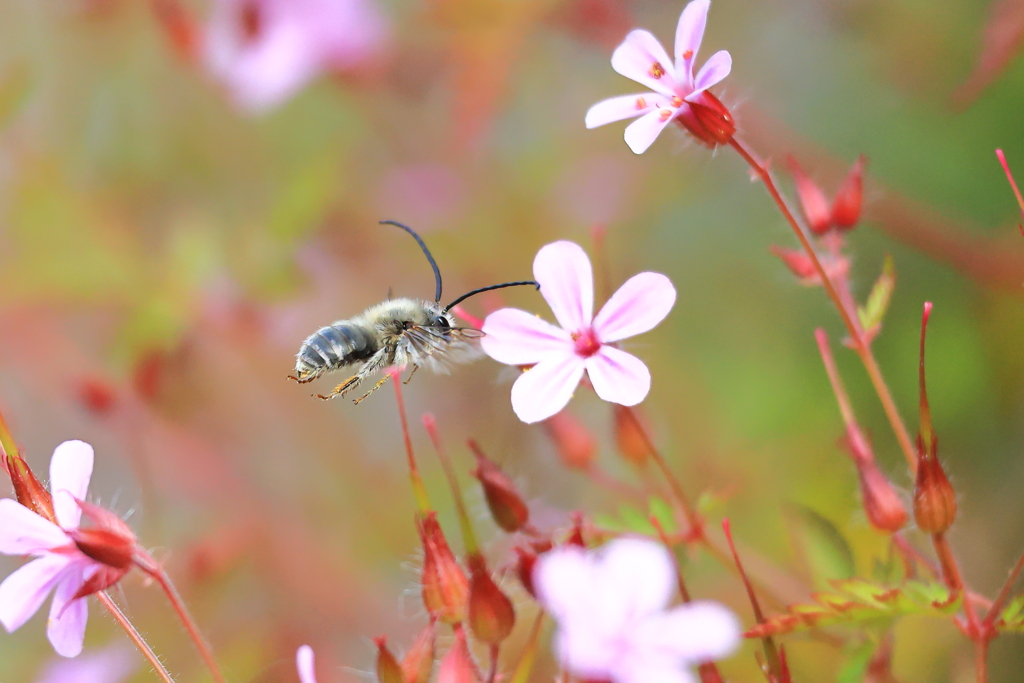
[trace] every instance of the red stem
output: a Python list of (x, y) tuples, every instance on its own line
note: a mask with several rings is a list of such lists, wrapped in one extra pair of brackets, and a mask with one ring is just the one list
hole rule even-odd
[(991, 626), (999, 616), (1009, 599), (1014, 585), (1024, 568), (1024, 554), (1022, 554), (1015, 565), (995, 600), (992, 604), (985, 618), (985, 622), (986, 626)]
[(432, 510), (424, 484), (418, 470), (407, 420), (406, 412), (400, 378), (400, 372), (396, 370), (389, 370), (392, 374), (392, 383), (395, 389), (396, 399), (407, 457), (409, 472), (414, 495), (421, 513), (426, 513)]
[(174, 683), (173, 678), (160, 661), (143, 637), (112, 599), (106, 591), (95, 594), (99, 601), (126, 633), (153, 668), (164, 683)]

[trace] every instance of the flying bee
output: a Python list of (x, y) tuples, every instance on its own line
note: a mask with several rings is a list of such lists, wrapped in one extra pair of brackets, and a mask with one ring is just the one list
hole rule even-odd
[[(368, 377), (386, 368), (412, 366), (407, 382), (419, 367), (425, 366), (435, 371), (445, 371), (447, 362), (465, 362), (479, 354), (479, 339), (483, 333), (471, 327), (457, 327), (451, 309), (469, 297), (483, 292), (512, 286), (531, 285), (540, 288), (535, 281), (520, 281), (504, 283), (473, 290), (459, 297), (446, 306), (441, 306), (442, 281), (439, 269), (427, 246), (417, 233), (403, 224), (387, 220), (380, 223), (396, 226), (409, 233), (418, 243), (433, 270), (435, 281), (435, 301), (407, 298), (390, 299), (370, 307), (358, 316), (323, 327), (304, 341), (296, 357), (295, 374), (288, 377), (299, 383), (308, 383), (329, 372), (351, 367), (354, 374), (326, 395), (314, 395), (323, 400), (345, 395)], [(379, 388), (392, 376), (389, 372), (367, 392), (355, 400), (357, 404)]]

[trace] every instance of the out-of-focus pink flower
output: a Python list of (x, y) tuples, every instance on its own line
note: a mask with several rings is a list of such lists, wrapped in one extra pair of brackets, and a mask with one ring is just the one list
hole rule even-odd
[(88, 652), (73, 660), (56, 660), (45, 667), (37, 683), (119, 683), (129, 677), (139, 666), (138, 654), (121, 642), (102, 649)]
[(303, 645), (298, 648), (296, 656), (296, 662), (300, 683), (317, 683), (315, 672), (315, 665), (314, 652), (309, 645)]
[(533, 265), (535, 279), (561, 327), (557, 327), (525, 311), (508, 308), (491, 313), (484, 321), (482, 345), (487, 355), (502, 363), (532, 367), (518, 378), (511, 391), (512, 408), (523, 422), (532, 423), (551, 417), (567, 405), (585, 370), (599, 398), (624, 405), (634, 405), (645, 399), (650, 387), (650, 373), (642, 361), (610, 344), (652, 329), (668, 314), (675, 302), (676, 292), (668, 277), (647, 271), (633, 276), (616, 291), (597, 315), (593, 315), (593, 281), (590, 261), (581, 247), (573, 242), (560, 241), (545, 246), (538, 252)]
[(665, 611), (674, 589), (674, 565), (665, 547), (644, 539), (625, 538), (612, 541), (594, 553), (572, 546), (558, 547), (539, 557), (534, 573), (534, 585), (542, 605), (558, 622), (556, 646), (562, 665), (580, 679), (609, 680), (615, 683), (695, 683), (696, 679), (687, 668), (726, 656), (739, 645), (741, 629), (737, 618), (725, 607), (713, 602), (693, 602)]
[(237, 104), (244, 109), (256, 112), (266, 110), (284, 101), (324, 70), (346, 70), (379, 55), (388, 33), (387, 23), (373, 0), (216, 0), (207, 29), (205, 50), (208, 67), (215, 76), (226, 84)]
[[(634, 153), (641, 154), (649, 147), (668, 123), (676, 119), (705, 144), (721, 143), (731, 137), (734, 127), (723, 140), (716, 128), (732, 121), (726, 109), (706, 90), (724, 79), (731, 70), (731, 55), (726, 51), (715, 52), (694, 76), (694, 64), (704, 33), (710, 0), (693, 0), (684, 9), (678, 22), (675, 41), (675, 60), (671, 59), (657, 39), (649, 31), (637, 29), (631, 32), (613, 54), (611, 62), (615, 71), (649, 88), (651, 92), (615, 97), (599, 102), (590, 108), (584, 120), (588, 129), (625, 119), (641, 117), (626, 128), (624, 139)], [(712, 122), (717, 117), (729, 120)]]
[(68, 441), (59, 445), (52, 456), (50, 471), (50, 485), (57, 525), (11, 499), (0, 499), (0, 553), (11, 555), (30, 555), (36, 558), (6, 578), (0, 586), (0, 621), (9, 632), (16, 630), (35, 614), (51, 591), (55, 592), (47, 628), (48, 637), (56, 652), (64, 657), (76, 657), (81, 651), (87, 619), (86, 590), (95, 585), (94, 578), (110, 569), (107, 565), (93, 559), (79, 550), (72, 535), (78, 531), (82, 513), (79, 502), (85, 499), (93, 466), (93, 448), (82, 441)]

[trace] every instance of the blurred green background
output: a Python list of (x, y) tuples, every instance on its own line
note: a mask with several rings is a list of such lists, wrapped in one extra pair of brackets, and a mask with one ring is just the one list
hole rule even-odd
[[(640, 270), (664, 271), (678, 287), (679, 301), (665, 324), (627, 345), (652, 369), (653, 389), (643, 408), (657, 438), (690, 492), (712, 491), (747, 547), (787, 568), (800, 567), (787, 505), (808, 505), (848, 535), (861, 574), (888, 549), (859, 509), (855, 472), (836, 444), (843, 428), (812, 336), (816, 326), (828, 329), (859, 417), (871, 435), (882, 467), (906, 494), (913, 483), (857, 357), (839, 347), (841, 324), (821, 290), (800, 287), (767, 247), (793, 245), (792, 234), (732, 150), (707, 151), (670, 128), (643, 157), (623, 144), (621, 124), (585, 131), (582, 115), (597, 100), (636, 89), (609, 68), (610, 52), (631, 27), (646, 27), (669, 44), (683, 3), (636, 0), (433, 0), (380, 2), (393, 27), (387, 55), (370, 71), (321, 77), (279, 107), (255, 117), (235, 108), (201, 63), (178, 55), (149, 3), (123, 0), (14, 0), (0, 5), (0, 407), (36, 470), (44, 474), (53, 448), (64, 439), (84, 438), (98, 450), (92, 495), (128, 518), (144, 543), (166, 562), (233, 681), (294, 681), (294, 647), (312, 643), (321, 661), (321, 682), (359, 680), (373, 666), (373, 635), (406, 645), (425, 621), (416, 590), (417, 542), (393, 395), (383, 390), (357, 407), (344, 400), (323, 404), (286, 379), (301, 341), (315, 329), (395, 294), (430, 297), (431, 273), (411, 239), (376, 222), (395, 218), (421, 230), (443, 271), (449, 296), (493, 282), (527, 278), (538, 247), (569, 238), (592, 250), (591, 227), (606, 226), (613, 287)], [(950, 536), (971, 586), (992, 595), (1024, 545), (1024, 344), (1024, 238), (1015, 230), (1020, 214), (992, 151), (999, 146), (1024, 174), (1024, 66), (1015, 60), (969, 103), (955, 96), (977, 65), (990, 8), (968, 0), (715, 0), (702, 53), (730, 50), (734, 72), (716, 91), (735, 113), (742, 135), (764, 155), (794, 154), (831, 194), (858, 153), (870, 157), (865, 221), (850, 237), (858, 299), (865, 296), (887, 253), (894, 256), (899, 282), (876, 353), (908, 423), (916, 432), (916, 364), (920, 306), (935, 302), (929, 342), (929, 389), (943, 460), (959, 494), (960, 519)], [(569, 510), (611, 513), (621, 501), (562, 466), (542, 427), (519, 424), (508, 405), (513, 372), (486, 359), (442, 377), (420, 372), (405, 394), (429, 487), (458, 548), (449, 498), (418, 417), (432, 411), (462, 472), (472, 462), (462, 443), (471, 435), (523, 485), (542, 520), (565, 526)], [(973, 681), (970, 644), (948, 622), (908, 619), (898, 627), (894, 670), (900, 681)], [(127, 610), (182, 681), (205, 680), (197, 658), (158, 592), (134, 573), (122, 582)], [(0, 682), (34, 681), (51, 654), (39, 616), (13, 635), (0, 634)], [(842, 657), (835, 648), (795, 635), (787, 639), (795, 681), (835, 681)], [(570, 408), (599, 438), (601, 465), (626, 481), (640, 481), (613, 451), (609, 407), (581, 391)], [(696, 552), (688, 569), (694, 594), (725, 600), (751, 624), (741, 587), (730, 573)], [(1024, 659), (1020, 637), (1003, 637), (992, 645), (992, 681), (1017, 681)], [(467, 302), (477, 316), (506, 303), (548, 314), (536, 293), (512, 290)], [(471, 487), (479, 529), (497, 566), (512, 557)], [(86, 648), (125, 639), (93, 603)], [(737, 680), (758, 681), (750, 642), (723, 670)], [(189, 1), (184, 8), (201, 23), (209, 5)], [(132, 681), (153, 680), (141, 664)], [(19, 563), (3, 557), (0, 576)]]

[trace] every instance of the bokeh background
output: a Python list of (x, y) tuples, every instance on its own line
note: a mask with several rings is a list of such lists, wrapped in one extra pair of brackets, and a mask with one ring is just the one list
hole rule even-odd
[[(713, 518), (728, 515), (746, 548), (794, 574), (798, 600), (812, 584), (800, 555), (800, 510), (813, 509), (848, 537), (861, 575), (888, 549), (859, 511), (855, 472), (837, 444), (842, 425), (812, 335), (819, 325), (830, 332), (849, 391), (885, 470), (906, 494), (912, 482), (856, 356), (838, 347), (840, 322), (821, 291), (800, 286), (767, 249), (793, 240), (765, 193), (731, 150), (708, 152), (672, 128), (640, 158), (625, 148), (621, 124), (587, 132), (582, 115), (593, 102), (635, 87), (610, 69), (609, 54), (631, 27), (647, 27), (668, 44), (683, 3), (648, 0), (381, 0), (374, 6), (386, 28), (370, 60), (322, 73), (260, 112), (240, 105), (196, 45), (216, 7), (201, 1), (8, 0), (0, 11), (0, 404), (30, 463), (43, 474), (56, 444), (77, 437), (97, 447), (93, 496), (123, 514), (174, 575), (232, 681), (294, 681), (294, 647), (308, 641), (320, 655), (322, 681), (360, 680), (373, 665), (372, 637), (385, 633), (400, 650), (425, 622), (415, 586), (418, 546), (393, 393), (385, 389), (362, 404), (318, 402), (286, 378), (301, 340), (317, 328), (395, 294), (430, 297), (431, 272), (409, 237), (376, 221), (398, 219), (421, 230), (443, 271), (448, 297), (492, 282), (527, 278), (536, 249), (559, 238), (591, 246), (594, 225), (605, 229), (612, 285), (643, 269), (665, 272), (679, 289), (679, 301), (666, 323), (630, 344), (655, 377), (643, 414), (688, 489), (711, 500)], [(917, 332), (922, 301), (936, 303), (929, 341), (929, 380), (942, 457), (959, 493), (960, 518), (951, 536), (970, 584), (992, 594), (1024, 544), (1024, 306), (1024, 245), (1017, 207), (992, 151), (999, 146), (1024, 174), (1024, 66), (1014, 56), (1024, 17), (1010, 0), (715, 0), (703, 51), (730, 50), (734, 72), (716, 92), (733, 108), (743, 136), (764, 155), (795, 154), (830, 193), (858, 153), (870, 158), (864, 222), (850, 237), (858, 297), (863, 297), (890, 253), (899, 281), (876, 353), (910, 426), (916, 425)], [(432, 495), (458, 548), (451, 504), (418, 416), (432, 411), (462, 473), (472, 464), (463, 442), (471, 435), (520, 482), (546, 525), (566, 525), (571, 510), (614, 516), (624, 500), (563, 465), (543, 427), (519, 424), (509, 406), (511, 371), (486, 359), (442, 377), (421, 372), (405, 390), (417, 446)], [(908, 618), (898, 627), (894, 670), (900, 681), (972, 681), (970, 644), (947, 622)], [(134, 573), (122, 582), (124, 607), (182, 681), (206, 681), (198, 660), (157, 590)], [(36, 682), (52, 658), (41, 615), (13, 635), (0, 634), (0, 682)], [(614, 452), (609, 407), (581, 391), (569, 408), (595, 435), (601, 468), (632, 485), (646, 481)], [(795, 635), (787, 639), (795, 681), (837, 680), (844, 656), (835, 647)], [(696, 552), (687, 566), (693, 593), (726, 601), (751, 623), (741, 587), (728, 571)], [(992, 646), (992, 681), (1016, 681), (1024, 660), (1021, 638), (1003, 637)], [(510, 560), (509, 544), (495, 529), (466, 477), (480, 532), (496, 565)], [(466, 303), (477, 316), (506, 303), (547, 313), (535, 292), (510, 290)], [(96, 652), (125, 639), (94, 604), (86, 648)], [(749, 644), (723, 668), (737, 680), (758, 681)], [(136, 667), (130, 681), (153, 680), (139, 658)], [(0, 575), (19, 564), (3, 557)]]

